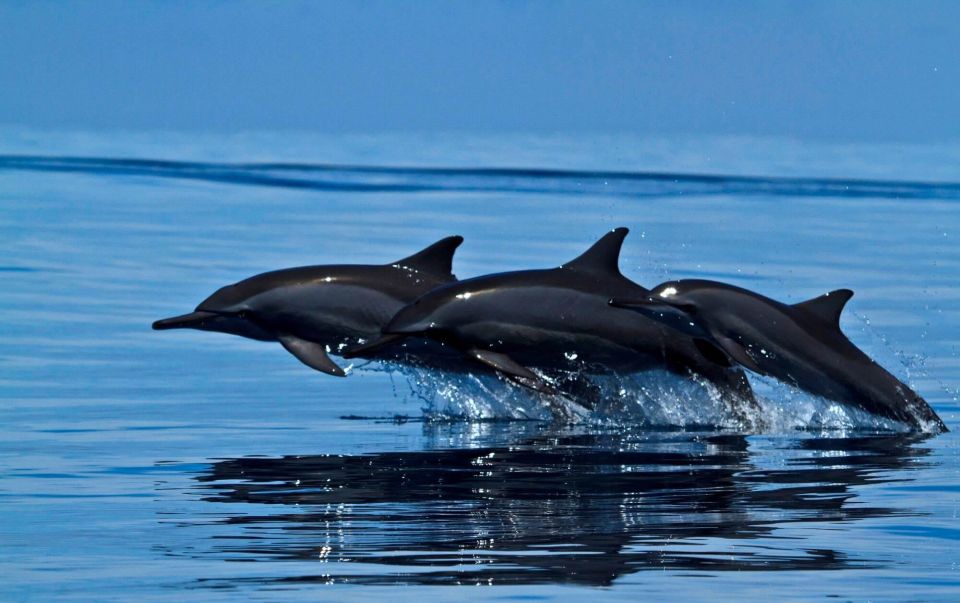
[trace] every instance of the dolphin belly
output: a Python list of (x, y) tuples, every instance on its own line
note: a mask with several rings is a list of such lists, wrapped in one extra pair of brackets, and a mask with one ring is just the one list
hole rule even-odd
[(377, 337), (381, 328), (398, 309), (403, 306), (404, 301), (372, 288), (349, 284), (341, 285), (335, 283), (312, 286), (294, 286), (274, 289), (254, 298), (250, 303), (256, 305), (258, 322), (275, 332), (291, 334), (306, 340), (324, 343), (335, 353), (343, 346), (350, 345)]

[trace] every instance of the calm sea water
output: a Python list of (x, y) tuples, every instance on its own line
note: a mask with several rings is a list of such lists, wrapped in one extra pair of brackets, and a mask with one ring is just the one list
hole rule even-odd
[[(960, 145), (914, 147), (806, 144), (783, 140), (719, 139), (655, 140), (622, 137), (322, 136), (288, 133), (237, 136), (7, 131), (0, 142), (0, 599), (368, 600), (372, 598), (520, 600), (653, 597), (771, 599), (957, 600), (960, 596)], [(590, 418), (579, 425), (489, 420), (511, 416), (516, 401), (495, 384), (463, 382), (443, 392), (424, 375), (403, 376), (368, 367), (340, 380), (310, 371), (276, 346), (202, 332), (151, 332), (151, 320), (189, 310), (215, 288), (261, 271), (310, 263), (387, 263), (450, 233), (467, 237), (454, 264), (458, 276), (558, 264), (571, 258), (609, 228), (630, 226), (622, 263), (624, 273), (649, 287), (669, 277), (706, 276), (795, 302), (843, 286), (857, 291), (842, 324), (853, 340), (922, 392), (954, 431), (937, 437), (877, 431), (886, 426), (762, 381), (755, 382), (776, 427), (771, 434), (749, 435), (696, 426), (715, 422), (714, 409), (676, 383), (658, 384), (668, 401), (649, 397), (617, 416)]]

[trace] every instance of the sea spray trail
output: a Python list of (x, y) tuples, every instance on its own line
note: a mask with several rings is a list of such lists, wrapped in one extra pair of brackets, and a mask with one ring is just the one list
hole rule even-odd
[(738, 416), (747, 415), (748, 422), (767, 434), (789, 434), (798, 430), (832, 432), (906, 432), (906, 425), (811, 395), (770, 378), (753, 375), (751, 381), (757, 395), (758, 408), (728, 409), (719, 392), (708, 383), (657, 370), (621, 375), (578, 375), (588, 379), (597, 388), (592, 402), (565, 395), (543, 395), (515, 385), (493, 374), (439, 372), (411, 365), (393, 365), (385, 367), (369, 364), (357, 368), (361, 371), (392, 371), (406, 378), (409, 390), (397, 389), (396, 394), (421, 404), (427, 421), (559, 421), (563, 423), (617, 428), (692, 429), (750, 431)]
[(327, 164), (271, 163), (227, 163), (115, 158), (15, 155), (0, 155), (0, 170), (18, 170), (75, 173), (109, 176), (140, 176), (207, 181), (227, 184), (361, 193), (450, 191), (473, 192), (544, 193), (571, 195), (605, 195), (629, 197), (650, 197), (738, 195), (912, 199), (960, 199), (960, 182), (936, 182), (826, 178), (795, 178), (653, 172), (591, 171), (549, 169), (495, 168), (395, 167)]

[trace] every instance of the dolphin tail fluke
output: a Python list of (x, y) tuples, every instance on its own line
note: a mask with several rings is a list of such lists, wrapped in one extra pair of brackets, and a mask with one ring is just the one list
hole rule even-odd
[(505, 354), (475, 348), (467, 351), (468, 356), (491, 368), (504, 374), (519, 384), (539, 392), (547, 394), (556, 394), (557, 390), (529, 369), (521, 365)]
[(324, 346), (315, 342), (304, 340), (291, 335), (282, 335), (277, 337), (284, 348), (304, 364), (318, 371), (341, 377), (346, 377), (346, 372), (331, 360)]
[(452, 266), (453, 256), (456, 250), (463, 241), (463, 237), (457, 235), (444, 238), (422, 250), (410, 256), (392, 263), (393, 266), (399, 266), (421, 272), (432, 274), (450, 280), (455, 280), (455, 276), (452, 272)]

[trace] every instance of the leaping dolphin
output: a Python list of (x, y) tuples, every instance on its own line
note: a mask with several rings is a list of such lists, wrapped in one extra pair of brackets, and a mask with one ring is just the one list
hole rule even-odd
[(344, 377), (346, 372), (331, 360), (328, 354), (379, 336), (381, 329), (401, 307), (433, 288), (457, 280), (451, 271), (453, 254), (464, 238), (451, 236), (438, 241), (414, 255), (385, 265), (326, 265), (291, 268), (260, 274), (221, 288), (197, 306), (195, 312), (154, 322), (152, 326), (157, 330), (188, 328), (228, 333), (262, 341), (276, 341), (307, 366), (331, 375)]
[(772, 376), (810, 393), (905, 423), (915, 429), (947, 431), (946, 425), (923, 398), (879, 365), (853, 344), (842, 332), (839, 325), (840, 314), (853, 292), (847, 289), (840, 289), (801, 303), (788, 305), (747, 290), (719, 282), (691, 279), (663, 283), (642, 297), (613, 296), (609, 303), (614, 307), (628, 308), (692, 337), (703, 352), (721, 365), (737, 364), (759, 374)]
[(399, 311), (384, 327), (382, 339), (346, 351), (344, 357), (366, 354), (408, 336), (436, 340), (524, 385), (549, 394), (555, 390), (530, 368), (578, 370), (585, 367), (588, 372), (633, 371), (661, 368), (686, 375), (692, 372), (716, 384), (735, 409), (754, 401), (747, 379), (739, 368), (720, 366), (704, 357), (689, 337), (680, 335), (657, 322), (629, 311), (609, 307), (610, 297), (646, 297), (648, 290), (624, 277), (618, 269), (619, 254), (628, 229), (620, 227), (604, 236), (583, 254), (558, 268), (500, 273), (458, 281), (432, 290)]

